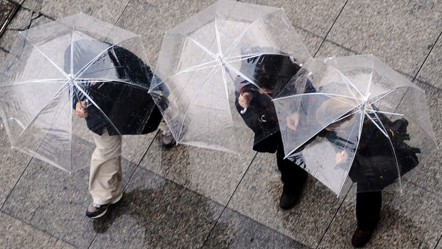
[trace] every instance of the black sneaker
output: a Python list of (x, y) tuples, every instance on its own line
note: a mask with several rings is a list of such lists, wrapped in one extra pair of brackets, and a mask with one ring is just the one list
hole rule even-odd
[(121, 200), (123, 195), (123, 193), (120, 194), (120, 195), (113, 200), (108, 204), (102, 204), (102, 205), (94, 203), (91, 203), (88, 207), (85, 214), (88, 217), (93, 219), (101, 217), (105, 215), (107, 211), (109, 206), (115, 204)]
[(106, 213), (109, 206), (109, 204), (100, 205), (100, 204), (91, 203), (88, 207), (86, 211), (86, 216), (93, 219), (101, 217)]

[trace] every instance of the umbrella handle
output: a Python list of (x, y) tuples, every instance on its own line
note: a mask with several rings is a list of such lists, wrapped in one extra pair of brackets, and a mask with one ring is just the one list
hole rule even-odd
[(247, 110), (247, 108), (245, 108), (239, 112), (241, 113), (239, 114), (245, 114), (245, 113)]

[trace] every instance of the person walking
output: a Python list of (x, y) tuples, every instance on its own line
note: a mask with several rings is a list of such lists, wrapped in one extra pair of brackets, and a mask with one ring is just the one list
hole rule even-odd
[[(145, 134), (155, 131), (161, 122), (162, 116), (148, 92), (149, 86), (153, 75), (151, 69), (138, 57), (128, 50), (118, 46), (112, 46), (106, 45), (107, 50), (88, 67), (106, 68), (124, 82), (111, 81), (107, 82), (85, 82), (81, 84), (81, 90), (73, 87), (73, 105), (77, 117), (86, 119), (87, 126), (92, 133), (96, 147), (91, 158), (89, 181), (89, 192), (92, 198), (91, 204), (87, 207), (86, 216), (90, 218), (100, 218), (107, 212), (109, 206), (120, 201), (123, 195), (121, 158), (122, 142), (122, 135), (132, 135)], [(65, 58), (73, 58), (73, 67), (85, 65), (89, 60), (84, 56), (98, 47), (104, 45), (100, 42), (88, 40), (81, 40), (74, 42), (75, 50), (78, 54), (71, 55), (71, 48), (66, 49)], [(125, 84), (124, 81), (135, 82), (135, 86), (130, 84)], [(67, 62), (67, 67), (71, 64)]]
[[(236, 107), (238, 111), (248, 127), (252, 129), (254, 133), (254, 143), (253, 150), (264, 153), (276, 153), (277, 166), (281, 174), (281, 179), (283, 186), (279, 204), (281, 208), (286, 210), (294, 207), (300, 198), (307, 178), (307, 173), (304, 169), (304, 163), (301, 152), (285, 159), (284, 149), (275, 109), (272, 99), (277, 96), (292, 79), (301, 68), (296, 61), (288, 55), (280, 54), (264, 54), (256, 57), (248, 58), (242, 66), (252, 68), (253, 73), (252, 80), (257, 84), (253, 84), (239, 76), (236, 80), (238, 90), (237, 95)], [(311, 85), (308, 85), (306, 91), (314, 91)]]

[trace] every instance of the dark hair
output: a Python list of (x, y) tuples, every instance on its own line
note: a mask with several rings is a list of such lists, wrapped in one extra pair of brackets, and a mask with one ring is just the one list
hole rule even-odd
[(267, 54), (257, 57), (251, 58), (256, 61), (256, 65), (254, 75), (255, 81), (258, 86), (270, 90), (274, 90), (275, 86), (287, 83), (296, 73), (301, 67), (291, 58), (287, 55), (281, 54)]

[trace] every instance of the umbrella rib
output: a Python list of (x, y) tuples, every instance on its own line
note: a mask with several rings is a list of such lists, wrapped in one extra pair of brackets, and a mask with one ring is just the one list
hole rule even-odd
[[(108, 67), (110, 68), (103, 68), (99, 70), (91, 71), (86, 74), (83, 73), (81, 76), (89, 75), (92, 74), (102, 72), (111, 71), (115, 70), (115, 67), (111, 68), (113, 67)], [(84, 78), (86, 77), (81, 77)]]
[[(192, 98), (184, 115), (183, 120), (183, 124), (187, 117), (190, 107), (193, 103), (198, 95), (200, 94), (202, 89), (210, 82), (210, 80), (215, 74), (217, 70), (216, 69), (218, 68), (214, 67), (209, 74), (206, 81), (203, 83), (201, 87), (197, 90), (195, 95)], [(181, 134), (183, 130), (183, 126), (181, 126), (180, 129), (178, 136), (177, 136), (178, 138), (181, 137)]]
[(92, 78), (79, 78), (74, 81), (79, 81), (96, 82), (104, 83), (111, 82), (116, 82), (123, 83), (127, 85), (139, 88), (148, 90), (150, 88), (139, 84), (135, 84), (130, 81), (126, 81), (119, 79), (110, 79), (102, 78), (98, 79)]
[(74, 75), (73, 74), (73, 62), (74, 64), (73, 59), (73, 38), (75, 29), (73, 25), (72, 27), (71, 38), (70, 53), (70, 74)]
[[(358, 112), (358, 110), (355, 110), (342, 117), (340, 117), (337, 119), (329, 123), (327, 126), (332, 123), (337, 122), (340, 120), (345, 119), (345, 118), (350, 116)], [(297, 150), (304, 145), (304, 143), (300, 145), (299, 145), (290, 151), (284, 158), (284, 159), (288, 158), (291, 154), (295, 153), (296, 151)], [(308, 141), (310, 140), (318, 134), (323, 130), (323, 128), (315, 132), (309, 137), (304, 141)], [(284, 98), (278, 98), (273, 100), (279, 100)], [(314, 94), (312, 93), (307, 93), (309, 94), (305, 94), (303, 95)], [(288, 113), (287, 109), (286, 112)], [(356, 106), (355, 109), (357, 109)], [(285, 98), (287, 97), (283, 97)], [(358, 106), (360, 106), (359, 104)], [(357, 147), (356, 148), (357, 150)]]
[(257, 86), (255, 82), (247, 76), (229, 64), (227, 63), (224, 64), (226, 68), (231, 70), (238, 75), (247, 81), (259, 88), (261, 87)]
[[(228, 58), (239, 58), (241, 59), (237, 59), (227, 62), (226, 60), (224, 64), (225, 66), (223, 67), (226, 67), (231, 70), (238, 75), (250, 83), (254, 85), (259, 88), (254, 81), (237, 69), (229, 64), (230, 63), (238, 61), (241, 61), (246, 59), (251, 58), (262, 55), (264, 53), (256, 53), (258, 54), (251, 55), (247, 57), (242, 59), (242, 58), (238, 56), (230, 57)], [(276, 52), (275, 54), (277, 54)], [(268, 95), (267, 93), (266, 95)]]
[(92, 59), (86, 64), (75, 74), (74, 78), (76, 78), (83, 74), (83, 72), (87, 70), (99, 57), (111, 48), (115, 46), (116, 45), (110, 45), (110, 46), (101, 52)]
[[(377, 123), (372, 117), (369, 116), (367, 112), (364, 112), (365, 116), (367, 116), (370, 120), (383, 134), (385, 136), (388, 138), (390, 138), (384, 127), (381, 128)], [(378, 115), (377, 116), (376, 112), (373, 112), (376, 116), (380, 123), (381, 123), (381, 122)]]
[[(329, 93), (313, 92), (311, 93), (300, 93), (295, 95), (298, 97), (316, 95), (322, 95), (334, 97), (342, 97), (350, 99), (358, 100), (358, 98), (357, 97), (353, 97), (337, 94)], [(287, 96), (275, 98), (274, 100), (283, 100), (289, 98), (293, 98), (293, 94), (292, 96)]]
[(217, 22), (218, 19), (215, 16), (215, 32), (217, 44), (218, 49), (218, 53), (221, 57), (223, 56), (222, 51), (221, 45), (221, 41), (219, 32)]
[(26, 81), (14, 82), (11, 84), (4, 85), (0, 86), (0, 87), (4, 87), (13, 86), (24, 84), (39, 83), (56, 83), (62, 81), (60, 82), (64, 82), (67, 80), (65, 79), (43, 79), (39, 80), (32, 80)]
[(393, 89), (384, 93), (380, 94), (373, 98), (374, 99), (370, 102), (375, 102), (381, 100), (391, 94), (397, 90), (397, 88)]
[(371, 94), (370, 89), (371, 91), (371, 87), (373, 83), (372, 81), (373, 77), (374, 67), (374, 60), (371, 60), (372, 64), (371, 67), (373, 70), (371, 71), (367, 87), (367, 91), (369, 95)]
[(110, 46), (98, 54), (98, 55), (85, 65), (84, 65), (82, 69), (80, 69), (78, 73), (75, 74), (75, 78), (78, 77), (94, 63), (100, 56), (111, 48), (112, 48), (122, 43), (132, 39), (138, 38), (140, 36), (135, 36), (121, 41), (116, 44), (109, 44)]
[(27, 37), (22, 35), (32, 46), (48, 60), (54, 67), (66, 77), (67, 77), (67, 74), (50, 59), (47, 55), (43, 53), (43, 51), (32, 43)]
[[(392, 149), (392, 152), (395, 160), (398, 176), (401, 176), (401, 173), (394, 145), (393, 144), (387, 132), (386, 134), (386, 130), (381, 121), (379, 117), (375, 111), (374, 114), (379, 121), (379, 122), (382, 126), (382, 129), (366, 112), (366, 116), (370, 119), (371, 122), (375, 124), (375, 125), (386, 137)], [(402, 181), (401, 177), (398, 177), (399, 187), (402, 192)]]
[(195, 71), (202, 70), (215, 67), (219, 65), (218, 64), (210, 65), (212, 63), (217, 63), (215, 59), (214, 61), (212, 61), (201, 64), (191, 67), (185, 69), (179, 72), (174, 75), (169, 77), (169, 78), (180, 74), (183, 73), (191, 72)]
[[(225, 82), (227, 82), (226, 72), (226, 68), (225, 67), (221, 67), (221, 70), (224, 83)], [(229, 98), (229, 94), (227, 84), (224, 84), (225, 93), (227, 98), (228, 100)], [(229, 113), (229, 115), (228, 115), (231, 122), (233, 125), (233, 120), (232, 116), (233, 116), (230, 108), (227, 108)], [(235, 146), (239, 145), (236, 143), (238, 143), (237, 139), (233, 139), (235, 140)]]
[(79, 86), (77, 82), (74, 81), (74, 86), (92, 103), (108, 122), (115, 130), (118, 134), (118, 135), (122, 136), (117, 128), (109, 118), (103, 111), (95, 101)]
[[(377, 98), (373, 98), (373, 101), (372, 99), (371, 103), (376, 102), (380, 100), (381, 100), (397, 90), (397, 88), (384, 93), (377, 96)], [(374, 113), (380, 113), (389, 115), (404, 116), (404, 114), (403, 113), (391, 112), (382, 111), (378, 110), (374, 110)]]
[(13, 147), (16, 149), (22, 152), (32, 156), (32, 157), (36, 158), (53, 165), (54, 166), (58, 168), (67, 172), (69, 172), (69, 171), (62, 167), (58, 164), (51, 160), (46, 157), (40, 155), (33, 151), (29, 149), (25, 149), (18, 147)]
[[(344, 79), (344, 83), (349, 91), (353, 94), (354, 99), (357, 100), (359, 99), (352, 93), (357, 92), (359, 95), (360, 96), (365, 97), (353, 83), (339, 70), (336, 68), (332, 66), (331, 67), (335, 69), (338, 74)], [(351, 86), (352, 89), (351, 90), (349, 86)]]
[(391, 112), (381, 111), (374, 111), (377, 113), (385, 114), (389, 115), (404, 116), (404, 114), (402, 113)]
[[(215, 61), (215, 60), (213, 61), (198, 65), (194, 67), (186, 68), (185, 70), (175, 73), (175, 74), (168, 77), (164, 80), (161, 80), (161, 83), (160, 83), (154, 87), (159, 87), (159, 85), (164, 85), (166, 81), (167, 81), (175, 77), (180, 75), (181, 74), (186, 73), (193, 72), (206, 69), (214, 68), (220, 65), (217, 64), (212, 66), (206, 66), (202, 67), (202, 65), (209, 64), (217, 61)], [(150, 91), (150, 88), (149, 89)]]
[[(377, 101), (387, 96), (398, 89), (402, 87), (398, 87), (398, 88), (392, 90), (388, 92), (376, 100)], [(419, 122), (415, 122), (421, 129), (422, 130), (423, 130), (428, 137), (432, 137), (434, 136), (430, 134), (426, 131), (428, 130), (423, 129)], [(405, 114), (387, 113), (385, 112), (386, 114), (397, 115), (401, 116), (405, 116)], [(413, 119), (413, 117), (409, 116), (408, 117), (409, 119)], [(378, 111), (376, 112), (383, 113), (385, 113), (381, 111)], [(401, 86), (404, 87), (408, 87), (406, 86)]]
[(249, 25), (245, 28), (243, 32), (237, 37), (230, 47), (226, 49), (226, 53), (224, 53), (228, 56), (238, 44), (245, 34), (247, 32), (248, 32), (251, 27), (256, 23), (265, 17), (266, 16), (271, 14), (269, 12), (268, 14), (261, 17), (255, 20)]
[[(62, 167), (54, 161), (44, 156), (41, 156), (35, 152), (35, 153), (31, 150), (29, 150), (29, 152), (32, 156), (40, 159), (43, 161), (45, 161), (57, 167), (66, 171), (68, 171)], [(44, 140), (45, 140), (49, 133), (48, 132), (42, 140), (41, 138), (41, 141), (38, 147), (39, 148), (35, 150), (38, 151), (42, 144)], [(72, 151), (72, 138), (70, 135), (69, 142), (70, 151)], [(53, 122), (56, 118), (55, 114), (51, 122), (49, 123), (51, 124), (50, 127), (52, 127), (52, 124)], [(52, 129), (50, 130), (55, 131), (60, 130), (60, 129)], [(71, 131), (72, 127), (72, 125), (70, 128)], [(60, 113), (58, 113), (57, 118), (59, 114)], [(63, 110), (62, 108), (61, 110)]]
[[(254, 54), (241, 55), (231, 56), (230, 57), (228, 56), (224, 57), (226, 62), (226, 63), (230, 63), (234, 62), (243, 61), (252, 58), (260, 56), (264, 54), (264, 53), (254, 53)], [(268, 52), (270, 53), (265, 53), (267, 55), (280, 55), (280, 53), (276, 53)]]
[(204, 46), (200, 43), (191, 37), (189, 37), (189, 40), (196, 44), (198, 46), (203, 50), (209, 55), (213, 57), (216, 61), (217, 57), (215, 54), (214, 54)]
[(18, 137), (21, 137), (25, 131), (27, 131), (30, 126), (36, 121), (38, 117), (43, 111), (44, 110), (51, 104), (62, 91), (66, 90), (69, 85), (70, 84), (64, 84), (49, 100), (47, 104), (43, 107), (41, 109), (33, 118), (29, 124), (25, 127)]
[[(396, 88), (384, 93), (379, 95), (371, 101), (371, 103), (379, 101), (396, 91), (399, 88)], [(382, 111), (378, 110), (373, 110), (378, 113), (382, 113), (391, 115), (404, 116), (404, 114), (403, 113), (391, 112)]]

